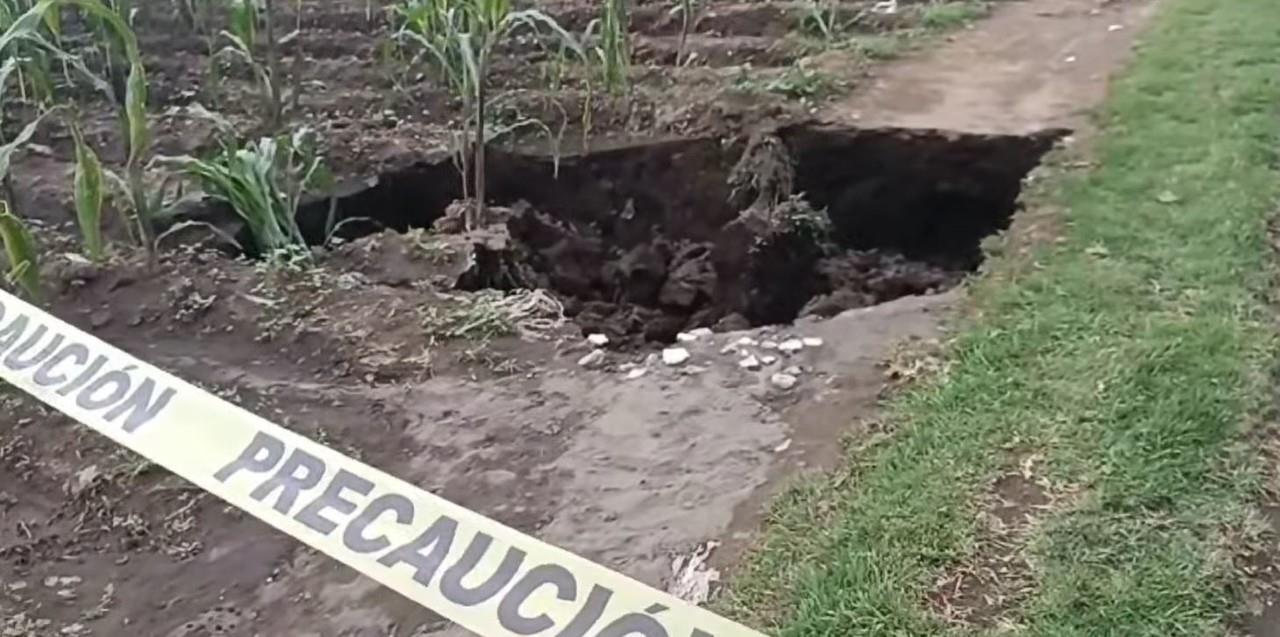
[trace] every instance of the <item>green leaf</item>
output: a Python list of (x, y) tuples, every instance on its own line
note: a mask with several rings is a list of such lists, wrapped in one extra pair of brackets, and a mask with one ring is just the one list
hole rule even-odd
[(14, 139), (0, 147), (0, 181), (8, 176), (13, 153), (29, 141), (45, 118), (54, 113), (60, 111), (63, 107), (56, 107), (46, 111), (25, 126)]
[(78, 127), (72, 126), (76, 163), (74, 175), (74, 200), (78, 222), (88, 257), (95, 262), (102, 259), (104, 252), (104, 241), (102, 231), (102, 209), (104, 198), (104, 178), (101, 163), (96, 153), (85, 141)]
[(38, 301), (42, 298), (36, 249), (34, 239), (24, 223), (10, 212), (7, 202), (0, 201), (0, 234), (10, 266), (8, 279), (19, 286), (30, 299)]

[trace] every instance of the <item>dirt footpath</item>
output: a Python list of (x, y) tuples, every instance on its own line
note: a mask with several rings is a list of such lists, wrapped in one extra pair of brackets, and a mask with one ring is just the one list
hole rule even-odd
[[(712, 564), (728, 569), (759, 523), (760, 506), (788, 475), (834, 462), (840, 437), (872, 414), (887, 380), (885, 364), (903, 343), (938, 338), (940, 318), (958, 293), (913, 296), (796, 325), (717, 333), (685, 344), (692, 358), (678, 367), (653, 360), (655, 347), (610, 352), (601, 368), (586, 369), (578, 362), (590, 349), (570, 324), (551, 331), (545, 340), (501, 341), (473, 350), (460, 345), (428, 355), (420, 343), (422, 292), (407, 284), (328, 270), (316, 287), (264, 288), (252, 266), (197, 253), (162, 265), (159, 271), (77, 272), (69, 261), (54, 313), (120, 347), (282, 424), (460, 504), (656, 586), (668, 584), (672, 558), (712, 541), (724, 543)], [(377, 637), (458, 632), (436, 616), (210, 498), (100, 438), (18, 396), (6, 396), (0, 439), (0, 618), (0, 635), (271, 635)], [(932, 52), (884, 67), (873, 85), (821, 111), (832, 122), (1016, 133), (1081, 124), (1081, 114), (1102, 96), (1107, 75), (1124, 60), (1153, 3), (1141, 1), (1030, 0), (1009, 5)], [(807, 336), (811, 345), (789, 354), (769, 345)]]

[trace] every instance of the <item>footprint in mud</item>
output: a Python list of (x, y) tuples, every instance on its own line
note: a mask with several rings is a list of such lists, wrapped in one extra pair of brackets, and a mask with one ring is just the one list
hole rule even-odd
[(241, 625), (246, 623), (246, 615), (238, 609), (220, 606), (212, 608), (200, 614), (195, 618), (170, 631), (166, 637), (208, 637), (234, 634)]

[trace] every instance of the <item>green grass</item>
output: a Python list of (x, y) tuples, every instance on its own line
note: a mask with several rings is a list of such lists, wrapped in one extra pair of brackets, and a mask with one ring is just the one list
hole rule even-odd
[(960, 1), (931, 4), (923, 8), (920, 20), (923, 27), (931, 29), (951, 29), (966, 25), (986, 15), (990, 10), (988, 5), (984, 2)]
[(1090, 151), (1097, 167), (1084, 172), (1063, 161), (1032, 197), (1033, 207), (1063, 209), (1060, 241), (1044, 241), (1029, 255), (998, 257), (972, 289), (969, 311), (946, 354), (948, 372), (899, 396), (887, 409), (891, 434), (852, 452), (836, 475), (797, 486), (774, 504), (764, 538), (731, 583), (722, 610), (783, 636), (967, 634), (942, 623), (924, 602), (937, 576), (962, 561), (975, 542), (978, 500), (995, 474), (1008, 468), (1015, 448), (1044, 454), (1042, 472), (1055, 484), (1077, 488), (1077, 497), (1051, 511), (1027, 543), (1034, 586), (1006, 616), (1024, 635), (1151, 636), (1221, 634), (1242, 603), (1228, 552), (1221, 549), (1225, 529), (1242, 522), (1259, 489), (1258, 467), (1243, 435), (1269, 405), (1266, 374), (1275, 346), (1268, 303), (1274, 273), (1265, 228), (1280, 195), (1280, 5), (1212, 0), (1166, 0), (1129, 70), (1115, 82)]

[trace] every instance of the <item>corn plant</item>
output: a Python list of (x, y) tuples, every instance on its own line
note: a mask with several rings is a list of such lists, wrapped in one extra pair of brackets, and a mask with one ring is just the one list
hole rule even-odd
[(804, 29), (819, 36), (824, 40), (830, 42), (839, 37), (847, 27), (841, 22), (837, 8), (828, 0), (809, 0), (806, 5), (801, 24)]
[(306, 243), (295, 217), (303, 194), (317, 185), (324, 175), (322, 163), (315, 153), (312, 132), (308, 129), (302, 129), (291, 135), (263, 138), (239, 148), (228, 146), (218, 155), (208, 160), (189, 158), (184, 159), (186, 170), (200, 182), (207, 193), (227, 203), (246, 224), (260, 253), (269, 256), (285, 253), (306, 253)]
[(624, 92), (628, 85), (628, 72), (631, 58), (630, 35), (630, 21), (628, 0), (604, 0), (601, 17), (594, 20), (588, 25), (584, 39), (590, 42), (591, 55), (600, 66), (602, 81), (608, 91), (616, 95)]
[(3, 243), (9, 265), (9, 271), (5, 277), (6, 281), (21, 288), (29, 299), (38, 301), (42, 295), (35, 241), (25, 223), (19, 218), (11, 213), (6, 201), (0, 199), (0, 239)]
[[(267, 115), (265, 124), (269, 132), (278, 131), (282, 123), (285, 99), (278, 62), (278, 47), (280, 43), (276, 37), (274, 0), (261, 0), (261, 6), (254, 0), (232, 0), (229, 29), (221, 33), (230, 44), (218, 52), (217, 56), (229, 55), (243, 61), (250, 69), (258, 83)], [(260, 58), (256, 52), (260, 46), (264, 53)], [(262, 27), (262, 33), (257, 32), (259, 23)], [(296, 35), (296, 31), (285, 38)]]
[(486, 220), (486, 189), (485, 146), (489, 138), (486, 129), (488, 114), (488, 74), (496, 53), (518, 29), (527, 28), (542, 36), (542, 30), (581, 56), (583, 51), (575, 39), (552, 18), (539, 10), (513, 10), (510, 0), (407, 0), (395, 9), (402, 22), (396, 38), (416, 45), (439, 77), (463, 104), (464, 116), (462, 143), (458, 146), (465, 190), (469, 179), (466, 166), (474, 166), (474, 206), (469, 206), (465, 225), (472, 229)]
[(103, 168), (95, 151), (85, 140), (82, 132), (76, 123), (72, 123), (71, 128), (75, 149), (75, 157), (76, 161), (73, 184), (73, 195), (77, 224), (80, 230), (86, 253), (91, 260), (98, 261), (104, 256), (105, 246), (102, 231), (102, 213), (105, 189)]

